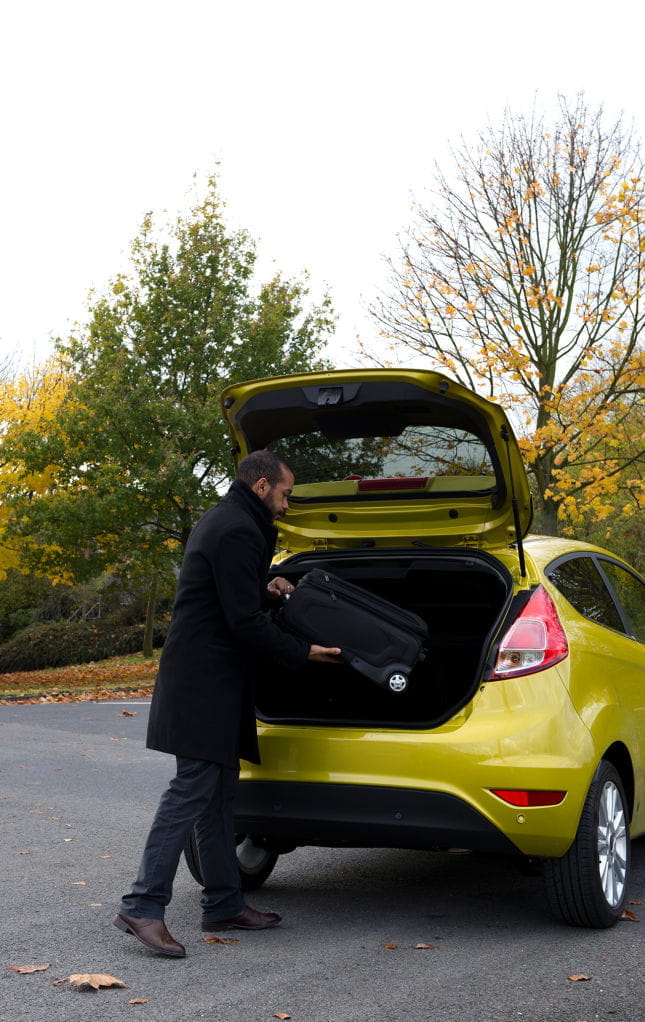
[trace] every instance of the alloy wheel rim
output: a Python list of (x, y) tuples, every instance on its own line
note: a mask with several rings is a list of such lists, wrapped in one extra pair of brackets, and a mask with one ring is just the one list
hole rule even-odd
[(598, 859), (600, 879), (603, 893), (608, 904), (613, 907), (619, 905), (624, 894), (627, 868), (627, 830), (624, 807), (619, 790), (613, 781), (607, 781), (604, 785), (600, 797), (598, 823)]

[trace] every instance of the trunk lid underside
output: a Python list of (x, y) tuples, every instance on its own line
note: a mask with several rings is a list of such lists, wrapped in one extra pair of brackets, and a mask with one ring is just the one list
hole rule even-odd
[(281, 547), (294, 553), (318, 546), (357, 546), (366, 542), (382, 545), (408, 545), (416, 541), (432, 545), (505, 546), (526, 534), (531, 520), (531, 498), (520, 452), (503, 410), (438, 373), (409, 370), (346, 370), (260, 380), (228, 387), (221, 400), (234, 441), (236, 462), (252, 450), (273, 448), (293, 469), (296, 481), (287, 516), (279, 523)]

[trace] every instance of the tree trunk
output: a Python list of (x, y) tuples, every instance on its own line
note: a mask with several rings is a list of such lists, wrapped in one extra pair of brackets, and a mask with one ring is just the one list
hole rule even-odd
[[(542, 506), (539, 523), (539, 530), (543, 535), (558, 536), (558, 509), (559, 503), (551, 496), (544, 496), (548, 492), (552, 492), (554, 459), (553, 451), (548, 451), (538, 456), (532, 468), (532, 473), (535, 480), (538, 495), (538, 501)], [(542, 419), (540, 426), (544, 425), (546, 419)]]
[(153, 644), (154, 620), (157, 602), (158, 584), (158, 575), (155, 570), (152, 575), (148, 597), (143, 642), (143, 655), (150, 658), (153, 654)]
[(551, 536), (558, 536), (558, 503), (551, 498), (545, 498), (543, 502), (542, 523), (542, 533)]

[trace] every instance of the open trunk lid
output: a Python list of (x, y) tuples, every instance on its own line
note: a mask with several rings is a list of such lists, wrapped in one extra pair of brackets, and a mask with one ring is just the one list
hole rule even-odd
[(495, 547), (521, 540), (528, 530), (532, 514), (529, 486), (518, 446), (504, 410), (439, 373), (409, 369), (357, 369), (301, 374), (246, 382), (229, 387), (222, 393), (222, 407), (233, 437), (236, 463), (251, 451), (264, 448), (275, 450), (293, 469), (296, 481), (287, 516), (279, 522), (281, 545), (290, 550), (363, 545), (457, 545)]

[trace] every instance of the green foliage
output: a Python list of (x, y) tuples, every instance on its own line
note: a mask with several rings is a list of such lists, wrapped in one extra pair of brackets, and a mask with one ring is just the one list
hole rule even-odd
[(320, 432), (316, 432), (284, 438), (277, 442), (269, 444), (269, 448), (275, 450), (287, 463), (293, 471), (298, 484), (302, 484), (324, 480), (342, 479), (350, 475), (359, 475), (367, 477), (380, 475), (383, 458), (380, 448), (379, 438), (361, 438), (353, 440), (330, 438)]
[(225, 227), (216, 179), (210, 179), (205, 199), (161, 234), (148, 214), (132, 247), (132, 274), (117, 276), (106, 295), (93, 301), (88, 325), (58, 344), (58, 351), (73, 381), (47, 435), (18, 431), (5, 444), (7, 455), (32, 473), (48, 465), (57, 465), (56, 479), (46, 492), (37, 496), (18, 484), (12, 491), (14, 534), (33, 539), (25, 556), (34, 570), (62, 579), (87, 580), (108, 567), (129, 578), (148, 582), (153, 575), (169, 580), (195, 519), (219, 497), (232, 471), (228, 437), (219, 410), (219, 394), (226, 384), (252, 378), (310, 369), (334, 323), (329, 299), (308, 308), (306, 281), (283, 279), (278, 275), (262, 285), (254, 282), (255, 248), (245, 231), (231, 233)]
[(576, 538), (608, 548), (631, 564), (638, 571), (645, 576), (645, 520), (641, 511), (626, 516), (619, 507), (600, 522), (591, 514), (586, 514), (583, 521), (577, 525), (575, 532)]
[(15, 632), (24, 627), (36, 619), (39, 609), (66, 594), (66, 587), (54, 587), (48, 579), (22, 573), (15, 569), (9, 568), (4, 579), (0, 579), (0, 642), (5, 641)]
[[(102, 576), (78, 586), (54, 585), (49, 579), (9, 569), (4, 579), (0, 579), (0, 643), (5, 643), (16, 633), (29, 626), (52, 622), (68, 622), (99, 618), (119, 627), (142, 624), (146, 617), (147, 592), (141, 587), (132, 588), (115, 576)], [(173, 586), (160, 589), (157, 610), (158, 617), (171, 609)]]
[[(58, 667), (105, 659), (114, 656), (140, 652), (142, 648), (144, 625), (119, 625), (107, 620), (93, 621), (61, 621), (32, 625), (18, 633), (0, 647), (0, 673), (5, 673)], [(166, 625), (160, 623), (155, 627), (154, 642), (156, 646), (162, 645), (165, 637)]]

